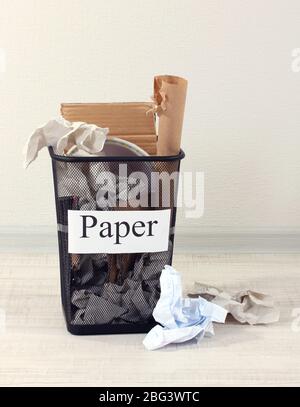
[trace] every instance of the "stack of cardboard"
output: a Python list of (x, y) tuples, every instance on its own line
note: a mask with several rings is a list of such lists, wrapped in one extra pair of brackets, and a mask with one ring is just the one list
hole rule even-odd
[(108, 138), (113, 137), (117, 137), (133, 143), (139, 146), (150, 155), (156, 155), (157, 138), (155, 124), (155, 115), (153, 111), (153, 103), (137, 102), (135, 103), (63, 103), (61, 106), (61, 114), (67, 120), (72, 122), (76, 121), (80, 121), (96, 125), (100, 127), (109, 127), (109, 134)]

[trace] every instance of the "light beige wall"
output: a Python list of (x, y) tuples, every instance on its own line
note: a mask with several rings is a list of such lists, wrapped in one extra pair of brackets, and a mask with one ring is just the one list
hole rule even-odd
[(189, 90), (183, 141), (186, 157), (183, 168), (205, 172), (206, 186), (205, 217), (187, 221), (180, 214), (178, 223), (208, 231), (220, 230), (263, 231), (300, 231), (300, 120), (299, 116), (300, 96), (300, 73), (291, 71), (292, 50), (300, 46), (300, 2), (296, 0), (254, 0), (247, 2), (241, 0), (207, 1), (189, 0), (108, 0), (0, 0), (0, 45), (3, 71), (3, 54), (6, 54), (6, 72), (0, 72), (0, 170), (1, 182), (0, 225), (17, 227), (54, 225), (55, 219), (50, 161), (45, 151), (25, 173), (22, 168), (21, 148), (32, 130), (56, 114), (61, 101), (126, 101), (147, 100), (152, 90), (152, 77), (158, 73), (172, 73), (189, 78)]

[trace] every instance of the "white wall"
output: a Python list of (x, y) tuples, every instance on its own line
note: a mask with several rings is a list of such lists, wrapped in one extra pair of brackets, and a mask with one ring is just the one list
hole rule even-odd
[(22, 168), (21, 150), (31, 131), (57, 113), (61, 101), (126, 101), (147, 100), (152, 91), (152, 79), (155, 74), (167, 72), (189, 78), (189, 90), (183, 141), (186, 157), (183, 168), (204, 171), (206, 179), (206, 210), (203, 219), (185, 221), (181, 214), (177, 222), (204, 231), (300, 231), (300, 73), (291, 72), (292, 50), (300, 46), (300, 2), (296, 0), (254, 0), (247, 2), (240, 0), (150, 0), (108, 0), (0, 0), (0, 47), (6, 56), (6, 72), (0, 74), (0, 134), (1, 140), (0, 159), (1, 183), (0, 224), (4, 227), (50, 226), (55, 224), (54, 203), (50, 161), (45, 151), (25, 173)]

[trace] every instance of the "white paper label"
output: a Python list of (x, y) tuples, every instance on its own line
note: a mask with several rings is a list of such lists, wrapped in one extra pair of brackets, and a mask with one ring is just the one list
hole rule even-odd
[(92, 253), (130, 253), (153, 252), (159, 252), (168, 250), (170, 219), (171, 209), (165, 209), (161, 210), (154, 210), (90, 211), (68, 210), (68, 247), (69, 253), (79, 254)]

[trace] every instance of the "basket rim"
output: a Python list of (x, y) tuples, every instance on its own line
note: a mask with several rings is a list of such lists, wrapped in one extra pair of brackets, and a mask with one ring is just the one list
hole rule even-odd
[(83, 157), (67, 156), (58, 155), (54, 153), (53, 147), (49, 146), (48, 149), (51, 159), (56, 161), (69, 162), (115, 162), (119, 161), (124, 162), (128, 161), (147, 162), (151, 162), (156, 161), (165, 162), (182, 160), (185, 156), (184, 152), (181, 148), (179, 154), (175, 155), (163, 156), (104, 156), (106, 157), (101, 156), (97, 157), (98, 156), (87, 156)]

